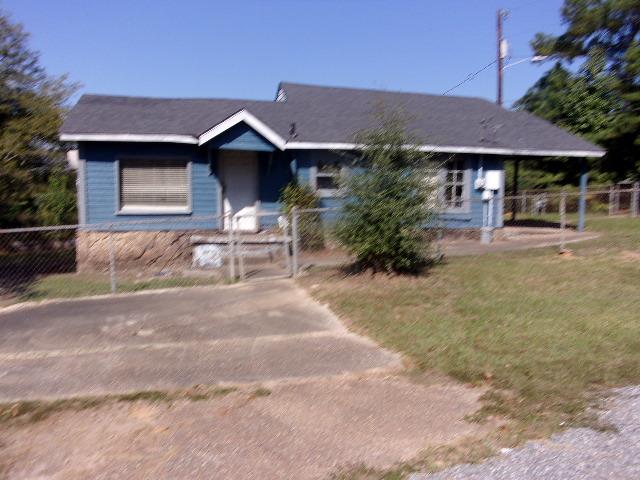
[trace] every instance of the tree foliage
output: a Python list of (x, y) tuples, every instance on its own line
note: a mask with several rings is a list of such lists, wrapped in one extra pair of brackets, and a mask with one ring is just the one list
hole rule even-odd
[(342, 183), (345, 199), (342, 213), (336, 227), (336, 237), (356, 258), (356, 265), (362, 269), (390, 272), (414, 272), (425, 264), (426, 241), (423, 230), (435, 213), (430, 206), (434, 187), (425, 180), (427, 156), (411, 145), (420, 144), (406, 133), (405, 120), (398, 113), (381, 113), (379, 127), (364, 132), (358, 136), (357, 143), (362, 145), (362, 169), (343, 179)]
[(294, 181), (285, 186), (282, 190), (280, 198), (285, 214), (290, 215), (294, 207), (302, 211), (298, 216), (298, 234), (300, 247), (304, 250), (317, 250), (324, 247), (324, 235), (321, 214), (316, 211), (304, 211), (317, 209), (320, 205), (320, 201), (318, 197), (308, 184), (300, 184)]
[[(612, 134), (611, 129), (616, 117), (625, 106), (617, 87), (619, 82), (611, 74), (595, 70), (572, 73), (558, 62), (537, 81), (514, 106), (516, 109), (527, 110), (571, 132), (596, 143), (606, 145)], [(527, 174), (522, 177), (528, 181), (524, 188), (545, 188), (555, 185), (564, 185), (577, 182), (580, 172), (580, 164), (573, 159), (554, 158), (528, 161), (525, 166)], [(605, 183), (616, 179), (616, 165), (611, 165), (611, 158), (590, 159), (594, 181)]]
[[(640, 2), (636, 0), (565, 0), (561, 15), (566, 28), (562, 34), (556, 36), (538, 33), (531, 43), (536, 55), (545, 55), (566, 64), (578, 61), (581, 67), (576, 75), (562, 73), (556, 66), (546, 77), (547, 84), (535, 86), (521, 101), (522, 106), (603, 145), (608, 151), (607, 157), (599, 167), (614, 180), (630, 177), (640, 178), (640, 65)], [(557, 107), (549, 109), (551, 98), (541, 103), (531, 96), (556, 96)], [(561, 96), (564, 91), (566, 98)]]
[(0, 226), (12, 226), (37, 222), (37, 198), (46, 188), (50, 169), (54, 166), (58, 167), (65, 160), (58, 137), (64, 111), (64, 106), (75, 87), (67, 81), (66, 77), (54, 77), (47, 75), (39, 60), (39, 54), (28, 47), (28, 35), (20, 24), (12, 22), (6, 13), (0, 11), (0, 222)]
[(54, 168), (49, 173), (46, 189), (36, 196), (37, 215), (39, 222), (44, 225), (66, 225), (75, 223), (77, 218), (76, 205), (76, 199), (75, 176), (60, 168)]

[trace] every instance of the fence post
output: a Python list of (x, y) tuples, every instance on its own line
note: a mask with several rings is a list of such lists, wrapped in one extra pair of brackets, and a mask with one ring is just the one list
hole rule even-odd
[(614, 213), (614, 195), (615, 197), (614, 191), (614, 187), (612, 184), (609, 188), (609, 198), (608, 213), (611, 217)]
[(115, 294), (117, 291), (117, 281), (116, 260), (114, 238), (113, 224), (110, 224), (109, 229), (109, 261), (110, 283), (110, 289), (112, 294)]
[(521, 213), (526, 214), (527, 212), (527, 195), (526, 191), (524, 191), (522, 197)]
[[(238, 261), (238, 278), (242, 281), (244, 281), (246, 277), (245, 273), (244, 252), (243, 242), (242, 235), (238, 234), (235, 241), (235, 247), (234, 251), (236, 254)], [(240, 225), (240, 221), (242, 217), (238, 217), (238, 225)], [(238, 232), (241, 232), (240, 228), (238, 228)]]
[(229, 245), (228, 249), (229, 263), (229, 275), (232, 282), (236, 280), (235, 267), (235, 255), (234, 246), (233, 223), (233, 216), (231, 210), (227, 215), (228, 241)]
[(290, 276), (293, 277), (292, 257), (291, 244), (291, 227), (290, 222), (288, 219), (285, 221), (284, 236), (283, 246), (285, 261), (286, 269)]
[(298, 207), (294, 206), (291, 211), (292, 218), (291, 223), (292, 245), (292, 272), (294, 277), (298, 276), (299, 264), (299, 227), (298, 223), (299, 219), (298, 217), (299, 213), (298, 211)]
[(640, 214), (640, 182), (635, 182), (633, 185), (632, 197), (631, 202), (631, 216), (635, 218)]
[(565, 252), (566, 240), (565, 236), (566, 232), (566, 208), (567, 192), (563, 191), (560, 198), (560, 207), (559, 205), (560, 213), (560, 222), (561, 234), (560, 253)]

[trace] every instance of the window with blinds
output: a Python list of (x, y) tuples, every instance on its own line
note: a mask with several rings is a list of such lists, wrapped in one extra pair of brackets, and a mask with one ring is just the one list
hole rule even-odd
[(125, 159), (119, 161), (120, 210), (165, 211), (169, 212), (184, 211), (189, 208), (189, 182), (188, 161), (180, 159)]

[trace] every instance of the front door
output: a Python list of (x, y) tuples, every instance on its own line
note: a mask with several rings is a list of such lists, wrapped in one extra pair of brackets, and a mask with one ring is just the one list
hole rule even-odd
[(231, 212), (234, 216), (234, 227), (239, 230), (248, 231), (258, 231), (258, 220), (256, 214), (256, 207), (258, 199), (258, 160), (256, 152), (244, 151), (224, 150), (219, 153), (219, 171), (223, 192), (224, 229), (228, 229), (228, 216)]

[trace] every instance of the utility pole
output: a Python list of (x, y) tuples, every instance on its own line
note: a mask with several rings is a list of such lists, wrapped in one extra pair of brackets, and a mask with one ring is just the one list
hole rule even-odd
[(507, 54), (507, 47), (506, 42), (503, 36), (503, 21), (507, 16), (507, 11), (500, 9), (497, 12), (497, 98), (496, 102), (499, 106), (503, 106), (503, 80), (504, 60)]

